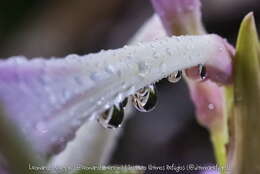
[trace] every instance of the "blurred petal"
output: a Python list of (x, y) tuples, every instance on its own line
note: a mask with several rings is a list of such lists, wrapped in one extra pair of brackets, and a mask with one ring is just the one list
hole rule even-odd
[[(230, 84), (232, 81), (232, 58), (234, 55), (234, 48), (228, 44), (226, 40), (219, 37), (218, 38), (222, 45), (211, 60), (205, 64), (207, 72), (207, 79), (202, 82), (194, 81), (200, 79), (199, 68), (195, 67), (185, 70), (188, 84), (192, 99), (196, 107), (196, 113), (198, 120), (201, 124), (209, 129), (211, 133), (211, 137), (215, 151), (215, 155), (220, 166), (226, 164), (226, 157), (225, 146), (228, 141), (227, 116), (228, 110), (225, 105), (230, 102), (226, 98), (226, 89), (217, 85), (216, 83), (223, 85), (224, 84)], [(205, 34), (201, 18), (201, 5), (200, 0), (151, 0), (156, 11), (160, 16), (166, 30), (169, 35), (198, 35)]]
[(154, 14), (153, 16), (149, 18), (137, 32), (134, 36), (130, 41), (129, 43), (131, 44), (133, 43), (144, 42), (151, 41), (162, 38), (166, 37), (167, 35), (163, 27), (159, 17), (157, 14)]
[(157, 12), (161, 19), (166, 30), (169, 35), (182, 35), (182, 33), (197, 34), (201, 34), (205, 33), (201, 21), (201, 13), (200, 8), (201, 4), (199, 0), (151, 0), (152, 3)]
[[(157, 13), (160, 17), (164, 27), (167, 32), (169, 36), (174, 35), (196, 35), (205, 34), (206, 32), (204, 29), (201, 18), (201, 5), (200, 0), (151, 0), (152, 3)], [(220, 47), (214, 58), (212, 58), (210, 62), (206, 62), (208, 73), (208, 78), (215, 82), (223, 84), (229, 84), (232, 80), (232, 59), (230, 58), (234, 56), (234, 48), (229, 44), (228, 44), (226, 40), (219, 37), (220, 42), (223, 42), (222, 47)], [(198, 71), (198, 67), (194, 67), (193, 69), (189, 69), (185, 72), (187, 72), (187, 76), (193, 79), (199, 79)]]
[[(13, 122), (9, 119), (4, 110), (0, 106), (0, 136), (2, 139), (0, 142), (0, 170), (1, 174), (7, 173), (18, 174), (24, 174), (31, 173), (31, 171), (29, 171), (29, 164), (34, 165), (41, 166), (41, 164), (45, 161), (41, 161), (37, 155), (32, 149), (30, 145), (25, 140), (19, 129), (16, 128)], [(37, 173), (42, 174), (40, 171)]]
[(203, 82), (199, 83), (192, 81), (191, 80), (188, 84), (190, 88), (190, 93), (193, 101), (196, 107), (196, 110), (199, 122), (206, 127), (210, 129), (213, 127), (218, 126), (222, 126), (218, 124), (220, 123), (223, 118), (219, 118), (219, 117), (223, 117), (223, 111), (224, 107), (223, 98), (223, 88), (220, 88), (214, 83)]

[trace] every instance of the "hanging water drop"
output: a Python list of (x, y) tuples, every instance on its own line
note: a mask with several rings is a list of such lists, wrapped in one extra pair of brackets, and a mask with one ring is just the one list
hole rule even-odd
[(121, 107), (124, 108), (125, 108), (128, 102), (128, 98), (125, 98), (120, 104)]
[(102, 113), (98, 119), (98, 121), (104, 128), (113, 129), (120, 127), (124, 117), (124, 109), (119, 105), (114, 105), (113, 107), (107, 110), (103, 113)]
[(168, 81), (172, 83), (175, 83), (181, 80), (182, 76), (182, 71), (180, 70), (178, 71), (177, 71), (173, 73), (169, 76), (168, 77)]
[(152, 111), (155, 107), (157, 102), (157, 98), (156, 89), (154, 85), (150, 85), (148, 86), (143, 88), (136, 92), (133, 96), (133, 104), (138, 111), (143, 112), (148, 112)]
[(206, 66), (201, 64), (198, 65), (199, 69), (199, 73), (201, 80), (205, 80), (207, 76)]

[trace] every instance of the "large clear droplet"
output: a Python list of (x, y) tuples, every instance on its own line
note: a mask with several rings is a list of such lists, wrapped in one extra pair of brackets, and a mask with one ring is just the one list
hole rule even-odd
[(98, 121), (104, 128), (113, 129), (120, 127), (124, 117), (124, 109), (119, 105), (114, 105), (113, 107), (107, 110), (103, 113), (102, 113), (98, 119)]
[(168, 77), (168, 81), (172, 83), (175, 83), (181, 80), (182, 76), (182, 71), (180, 70), (178, 71), (177, 71), (173, 73), (169, 76)]
[(207, 74), (206, 67), (205, 65), (200, 64), (198, 65), (199, 69), (199, 73), (201, 80), (205, 80), (207, 78)]
[(157, 103), (157, 98), (156, 89), (154, 85), (150, 85), (148, 86), (143, 88), (136, 92), (133, 96), (133, 104), (138, 111), (143, 112), (148, 112), (152, 111), (155, 107)]

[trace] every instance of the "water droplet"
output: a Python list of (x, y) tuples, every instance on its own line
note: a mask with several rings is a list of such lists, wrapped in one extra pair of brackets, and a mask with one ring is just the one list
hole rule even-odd
[(207, 74), (206, 67), (205, 65), (200, 64), (198, 65), (199, 69), (199, 73), (201, 80), (205, 80), (207, 78)]
[(102, 80), (102, 74), (95, 72), (93, 73), (92, 73), (90, 77), (93, 81), (97, 81)]
[(104, 107), (105, 111), (106, 110), (110, 108), (110, 105), (109, 104), (105, 104)]
[(125, 98), (120, 104), (121, 107), (124, 108), (125, 108), (128, 102), (128, 98)]
[(147, 66), (146, 62), (143, 61), (139, 63), (138, 66), (139, 70), (139, 74), (145, 74), (146, 70), (147, 70)]
[(181, 80), (182, 76), (182, 71), (180, 70), (178, 71), (177, 71), (173, 73), (169, 76), (168, 77), (168, 81), (172, 83), (175, 83)]
[(106, 72), (111, 73), (112, 73), (112, 74), (116, 72), (114, 67), (111, 65), (109, 65), (105, 68)]
[(97, 100), (97, 105), (102, 105), (102, 101), (100, 99), (98, 102)]
[(103, 113), (100, 116), (97, 120), (104, 128), (113, 129), (120, 127), (124, 117), (124, 109), (119, 105), (114, 105), (113, 107), (107, 110)]
[(84, 84), (82, 80), (79, 76), (75, 76), (74, 79), (75, 83), (81, 86), (82, 85)]
[(214, 110), (215, 108), (214, 104), (208, 104), (208, 109), (210, 110)]
[(133, 97), (133, 103), (136, 109), (141, 112), (148, 112), (152, 111), (155, 107), (157, 102), (157, 98), (156, 89), (154, 85), (150, 85), (148, 86), (143, 88), (136, 92)]
[(43, 122), (39, 122), (38, 124), (37, 122), (36, 128), (39, 132), (43, 133), (47, 133), (48, 131), (47, 127), (46, 126)]

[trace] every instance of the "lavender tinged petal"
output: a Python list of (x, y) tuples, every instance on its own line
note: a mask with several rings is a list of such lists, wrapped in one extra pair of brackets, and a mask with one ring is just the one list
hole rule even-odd
[[(200, 63), (205, 63), (214, 55), (218, 52), (219, 46), (222, 46), (215, 35), (174, 37), (145, 44), (130, 46), (116, 50), (111, 50), (95, 54), (84, 56), (71, 55), (64, 59), (54, 59), (50, 60), (40, 59), (36, 59), (29, 61), (20, 57), (2, 61), (0, 61), (0, 98), (8, 115), (22, 130), (26, 137), (35, 147), (37, 152), (44, 156), (50, 156), (63, 150), (67, 142), (73, 138), (76, 131), (91, 115), (99, 114), (109, 107), (120, 102), (127, 96), (133, 94), (137, 90), (162, 78), (179, 69), (184, 69)], [(203, 49), (206, 45), (208, 50)], [(198, 55), (193, 58), (192, 55)]]
[(9, 169), (6, 159), (5, 160), (2, 154), (0, 154), (0, 173), (3, 174), (10, 174), (11, 172), (10, 173)]

